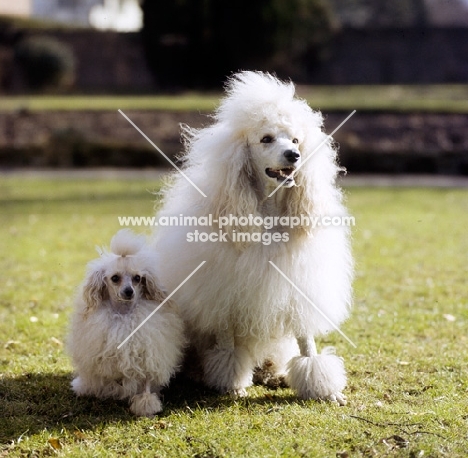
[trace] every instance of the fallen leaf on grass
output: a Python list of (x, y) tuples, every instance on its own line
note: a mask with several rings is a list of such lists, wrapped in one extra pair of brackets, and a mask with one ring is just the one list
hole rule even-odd
[(166, 429), (172, 426), (172, 424), (161, 420), (154, 424), (153, 427), (155, 429)]
[(400, 436), (396, 435), (389, 436), (391, 437), (381, 439), (380, 442), (388, 446), (388, 447), (393, 449), (398, 448), (404, 448), (408, 447), (409, 443), (410, 442), (406, 439)]
[(63, 448), (62, 447), (58, 438), (50, 438), (49, 437), (48, 442), (55, 450), (59, 450)]
[(19, 343), (20, 345), (20, 341), (10, 340), (6, 342), (4, 346), (5, 349), (14, 349)]
[(75, 430), (74, 433), (75, 438), (77, 438), (79, 440), (87, 440), (87, 436), (86, 438), (85, 434), (78, 430)]
[(51, 337), (50, 339), (51, 343), (52, 343), (60, 347), (63, 346), (63, 342), (58, 339), (54, 337)]
[(450, 322), (454, 322), (456, 319), (456, 317), (450, 314), (443, 314), (443, 316), (446, 320)]

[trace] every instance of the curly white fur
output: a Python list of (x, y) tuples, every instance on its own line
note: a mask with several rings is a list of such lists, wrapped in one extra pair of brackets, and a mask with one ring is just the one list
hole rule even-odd
[[(344, 404), (345, 372), (332, 356), (316, 355), (313, 337), (333, 330), (347, 317), (351, 296), (352, 261), (349, 245), (349, 227), (303, 226), (291, 228), (278, 225), (269, 229), (256, 226), (242, 226), (233, 219), (229, 226), (221, 228), (217, 225), (189, 227), (159, 227), (155, 235), (155, 243), (160, 254), (161, 278), (170, 290), (174, 289), (203, 261), (207, 262), (178, 292), (175, 297), (204, 363), (205, 382), (221, 390), (241, 394), (251, 382), (253, 368), (267, 360), (277, 373), (286, 376), (302, 398), (335, 399)], [(230, 78), (227, 87), (227, 95), (216, 112), (213, 125), (199, 130), (184, 129), (186, 150), (184, 173), (207, 195), (206, 199), (182, 175), (175, 175), (166, 190), (160, 217), (178, 216), (211, 217), (215, 223), (221, 217), (283, 217), (347, 216), (340, 190), (334, 185), (338, 170), (335, 150), (323, 131), (321, 114), (311, 110), (305, 101), (296, 98), (294, 85), (259, 72), (241, 72)], [(190, 233), (199, 232), (227, 232), (227, 241), (210, 242), (190, 241)], [(275, 232), (283, 234), (282, 242), (261, 243), (253, 241)], [(311, 304), (267, 262), (272, 261), (316, 307)], [(257, 235), (250, 240), (238, 241), (236, 235), (241, 232)], [(267, 196), (283, 181), (282, 185), (272, 197)], [(304, 359), (288, 361), (300, 354)]]
[(151, 416), (163, 410), (159, 395), (160, 388), (168, 384), (171, 377), (176, 371), (181, 360), (185, 342), (183, 322), (174, 303), (169, 300), (126, 342), (119, 348), (120, 344), (158, 307), (166, 296), (158, 286), (156, 271), (156, 255), (148, 253), (144, 236), (136, 236), (128, 230), (121, 230), (111, 240), (111, 252), (104, 252), (100, 258), (89, 263), (87, 277), (76, 300), (68, 343), (68, 347), (77, 376), (72, 383), (72, 388), (77, 395), (92, 395), (101, 398), (130, 399), (130, 411), (139, 416)]

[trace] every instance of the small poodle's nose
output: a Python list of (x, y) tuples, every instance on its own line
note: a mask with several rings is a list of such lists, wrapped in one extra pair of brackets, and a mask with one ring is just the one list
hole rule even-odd
[(287, 150), (283, 153), (284, 155), (284, 156), (288, 161), (289, 162), (294, 163), (298, 161), (300, 157), (300, 155), (298, 151), (296, 150)]
[(129, 299), (133, 297), (134, 292), (133, 288), (129, 287), (128, 287), (123, 290), (123, 295), (127, 298)]

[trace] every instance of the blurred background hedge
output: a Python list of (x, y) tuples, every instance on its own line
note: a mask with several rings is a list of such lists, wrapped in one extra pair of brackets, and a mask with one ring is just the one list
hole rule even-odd
[(162, 87), (220, 86), (226, 76), (238, 69), (251, 69), (275, 71), (280, 75), (286, 74), (296, 80), (304, 80), (307, 74), (320, 58), (322, 51), (331, 37), (335, 26), (332, 13), (323, 0), (290, 0), (286, 2), (279, 0), (233, 0), (226, 2), (215, 0), (177, 0), (169, 2), (164, 0), (143, 0), (142, 6), (144, 17), (143, 40), (149, 65)]
[(71, 86), (74, 80), (75, 62), (73, 51), (64, 43), (52, 37), (44, 36), (27, 37), (18, 42), (15, 48), (15, 57), (27, 86), (32, 90), (59, 90)]

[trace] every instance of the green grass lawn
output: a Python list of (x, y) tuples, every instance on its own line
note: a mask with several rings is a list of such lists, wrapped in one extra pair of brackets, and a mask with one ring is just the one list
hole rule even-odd
[[(340, 110), (350, 111), (354, 109), (361, 111), (369, 110), (384, 111), (392, 110), (404, 112), (416, 111), (429, 112), (468, 113), (468, 85), (375, 85), (371, 86), (361, 85), (353, 86), (298, 86), (298, 92), (300, 96), (307, 99), (314, 108), (327, 111)], [(24, 109), (33, 111), (52, 110), (149, 110), (194, 111), (211, 112), (217, 105), (222, 93), (201, 93), (191, 92), (177, 95), (107, 96), (11, 96), (3, 96), (0, 100), (0, 112), (6, 112)]]
[(152, 215), (157, 181), (42, 180), (1, 177), (0, 182), (0, 262), (2, 278), (0, 293), (0, 456), (58, 456), (257, 457), (466, 457), (468, 440), (468, 301), (467, 264), (468, 190), (351, 188), (347, 190), (348, 205), (356, 219), (353, 240), (356, 261), (355, 302), (352, 315), (342, 329), (358, 346), (355, 350), (337, 332), (319, 340), (319, 345), (334, 345), (345, 360), (349, 375), (348, 406), (341, 407), (328, 403), (297, 400), (289, 389), (250, 388), (246, 399), (234, 400), (179, 378), (164, 393), (165, 412), (155, 419), (136, 419), (129, 414), (126, 403), (75, 398), (70, 390), (71, 366), (63, 348), (74, 290), (82, 280), (86, 263), (97, 256), (94, 245), (107, 245), (113, 233), (119, 229), (117, 215)]

